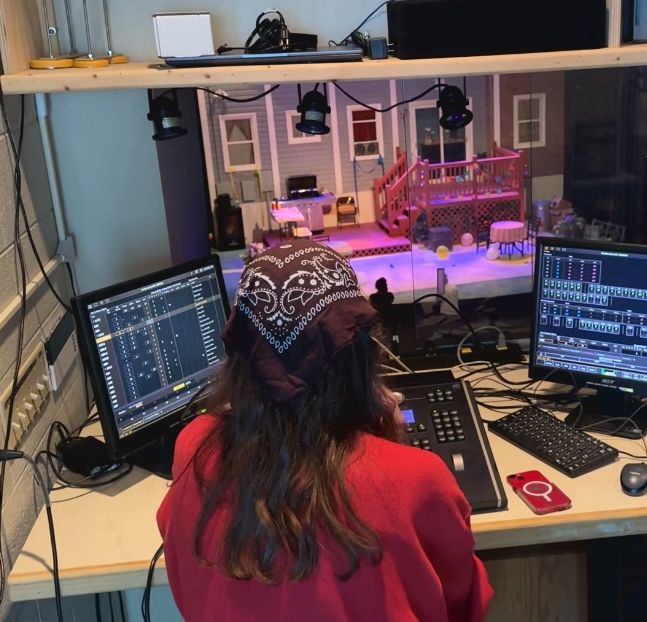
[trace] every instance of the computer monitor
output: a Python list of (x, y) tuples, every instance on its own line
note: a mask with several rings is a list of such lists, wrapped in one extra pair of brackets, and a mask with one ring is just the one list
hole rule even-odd
[(209, 257), (150, 274), (75, 297), (73, 303), (82, 356), (89, 375), (106, 443), (114, 458), (141, 466), (164, 477), (169, 477), (175, 441), (185, 409), (206, 386), (226, 354), (220, 335), (229, 314), (229, 306), (218, 256)]
[[(586, 241), (541, 237), (536, 242), (530, 360), (530, 376), (535, 379), (542, 379), (596, 389), (596, 394), (582, 399), (581, 408), (576, 408), (567, 418), (567, 422), (581, 426), (595, 425), (593, 429), (632, 438), (638, 437), (647, 427), (647, 406), (640, 411), (641, 402), (637, 399), (647, 394), (647, 247), (601, 241)], [(632, 415), (634, 424), (617, 419)]]

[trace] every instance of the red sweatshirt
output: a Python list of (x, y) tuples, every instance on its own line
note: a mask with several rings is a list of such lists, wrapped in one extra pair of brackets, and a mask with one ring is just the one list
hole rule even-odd
[[(245, 581), (228, 578), (217, 567), (203, 566), (192, 554), (192, 536), (202, 500), (191, 466), (185, 468), (202, 440), (212, 427), (214, 419), (203, 415), (183, 429), (176, 445), (173, 471), (174, 481), (156, 515), (163, 539), (166, 567), (170, 586), (179, 610), (187, 622), (255, 622), (259, 620), (277, 622), (478, 622), (484, 620), (488, 604), (493, 594), (483, 566), (473, 553), (473, 539), (469, 523), (470, 508), (450, 472), (438, 457), (430, 453), (363, 434), (349, 460), (345, 477), (355, 512), (379, 535), (383, 545), (383, 558), (377, 566), (364, 560), (349, 581), (338, 580), (324, 541), (320, 545), (319, 562), (313, 574), (306, 580), (271, 586), (252, 580)], [(222, 528), (213, 524), (211, 538), (215, 545), (222, 537)]]

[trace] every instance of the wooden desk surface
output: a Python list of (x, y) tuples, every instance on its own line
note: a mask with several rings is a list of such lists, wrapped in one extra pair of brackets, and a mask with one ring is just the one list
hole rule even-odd
[[(136, 468), (130, 475), (104, 490), (89, 492), (69, 489), (56, 492), (52, 496), (62, 590), (64, 596), (144, 587), (150, 560), (161, 542), (154, 516), (169, 483)], [(623, 465), (637, 460), (622, 457), (615, 463), (574, 479), (564, 476), (498, 437), (490, 435), (490, 442), (502, 478), (511, 473), (538, 468), (572, 498), (572, 509), (538, 517), (507, 487), (509, 506), (507, 510), (473, 516), (472, 523), (478, 549), (483, 550), (647, 533), (647, 495), (635, 498), (622, 494), (619, 484), (620, 471)], [(7, 581), (11, 601), (31, 600), (53, 596), (50, 540), (44, 513), (41, 512)], [(612, 443), (620, 449), (644, 456), (645, 449), (641, 441), (614, 439)], [(167, 582), (162, 558), (157, 566), (154, 583), (160, 585)], [(483, 418), (493, 418), (499, 415), (482, 408)], [(544, 382), (543, 390), (550, 391), (551, 385)]]

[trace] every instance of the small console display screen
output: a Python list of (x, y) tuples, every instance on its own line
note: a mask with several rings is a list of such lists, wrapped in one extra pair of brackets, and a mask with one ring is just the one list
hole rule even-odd
[(414, 424), (415, 422), (414, 411), (411, 409), (405, 409), (400, 411), (406, 424)]

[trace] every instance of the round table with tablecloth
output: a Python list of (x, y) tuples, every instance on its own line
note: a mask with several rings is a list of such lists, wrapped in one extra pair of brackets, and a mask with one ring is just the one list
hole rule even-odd
[(510, 257), (514, 249), (518, 249), (523, 256), (523, 242), (526, 237), (526, 227), (524, 223), (520, 221), (513, 221), (507, 220), (505, 221), (498, 221), (491, 224), (490, 231), (490, 242), (494, 242), (499, 243), (502, 255), (507, 253)]

